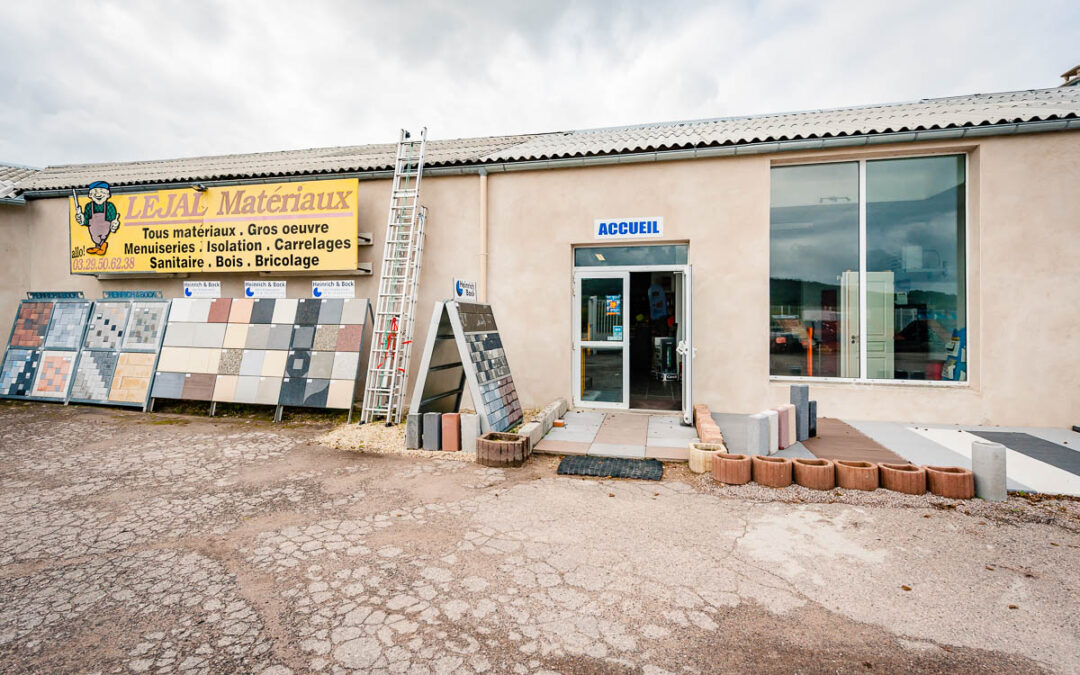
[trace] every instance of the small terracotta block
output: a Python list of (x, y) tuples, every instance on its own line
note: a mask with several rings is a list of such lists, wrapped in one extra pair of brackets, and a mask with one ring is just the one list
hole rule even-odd
[(911, 464), (900, 464), (878, 463), (881, 487), (890, 490), (907, 494), (920, 495), (926, 493), (926, 470), (922, 467)]
[(712, 475), (715, 480), (722, 483), (734, 485), (740, 485), (748, 483), (751, 479), (751, 459), (748, 455), (720, 453), (713, 457), (712, 468)]
[(943, 497), (955, 499), (971, 499), (975, 493), (973, 471), (959, 467), (925, 466), (928, 487), (931, 493)]
[(780, 488), (789, 486), (792, 481), (792, 462), (790, 458), (763, 456), (752, 456), (752, 472), (753, 480), (759, 484), (769, 487)]
[(828, 459), (818, 459), (795, 458), (793, 462), (793, 474), (794, 480), (798, 485), (817, 490), (832, 490), (836, 484), (834, 464)]
[(553, 421), (553, 427), (560, 428), (566, 427), (565, 426), (565, 421), (561, 419), (557, 419)]
[(876, 490), (879, 482), (877, 465), (867, 462), (843, 460), (836, 460), (835, 465), (837, 486), (843, 488), (870, 491)]
[(442, 450), (450, 452), (460, 451), (460, 431), (461, 427), (460, 414), (456, 413), (444, 413), (441, 418), (442, 432)]

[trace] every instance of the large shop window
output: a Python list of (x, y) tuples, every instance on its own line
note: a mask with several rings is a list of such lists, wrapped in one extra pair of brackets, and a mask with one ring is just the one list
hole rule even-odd
[(778, 167), (772, 169), (770, 261), (770, 369), (771, 375), (886, 380), (966, 381), (967, 377), (967, 345), (965, 287), (965, 156), (941, 156)]

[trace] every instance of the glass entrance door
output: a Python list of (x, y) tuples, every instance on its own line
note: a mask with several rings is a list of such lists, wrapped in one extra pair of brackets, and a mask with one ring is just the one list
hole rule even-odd
[(576, 272), (575, 277), (574, 325), (575, 342), (575, 405), (595, 407), (628, 408), (629, 390), (628, 312), (629, 272), (603, 271)]

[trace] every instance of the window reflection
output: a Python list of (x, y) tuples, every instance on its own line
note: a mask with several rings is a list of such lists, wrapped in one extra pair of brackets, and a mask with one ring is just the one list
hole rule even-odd
[(831, 377), (858, 377), (858, 290), (859, 244), (858, 163), (851, 162), (808, 166), (779, 167), (772, 170), (770, 225), (770, 373), (776, 375)]

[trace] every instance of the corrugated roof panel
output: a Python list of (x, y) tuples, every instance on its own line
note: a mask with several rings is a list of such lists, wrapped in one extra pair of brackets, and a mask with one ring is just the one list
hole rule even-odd
[[(673, 122), (516, 136), (484, 137), (428, 142), (426, 159), (428, 167), (440, 167), (658, 151), (725, 145), (742, 145), (790, 140), (869, 135), (961, 127), (1018, 123), (1080, 116), (1080, 87), (1057, 88), (927, 99), (915, 102), (777, 114)], [(137, 162), (52, 166), (23, 179), (18, 188), (27, 191), (82, 187), (98, 179), (117, 185), (153, 184), (189, 181), (264, 178), (388, 170), (393, 167), (395, 144), (379, 144)]]

